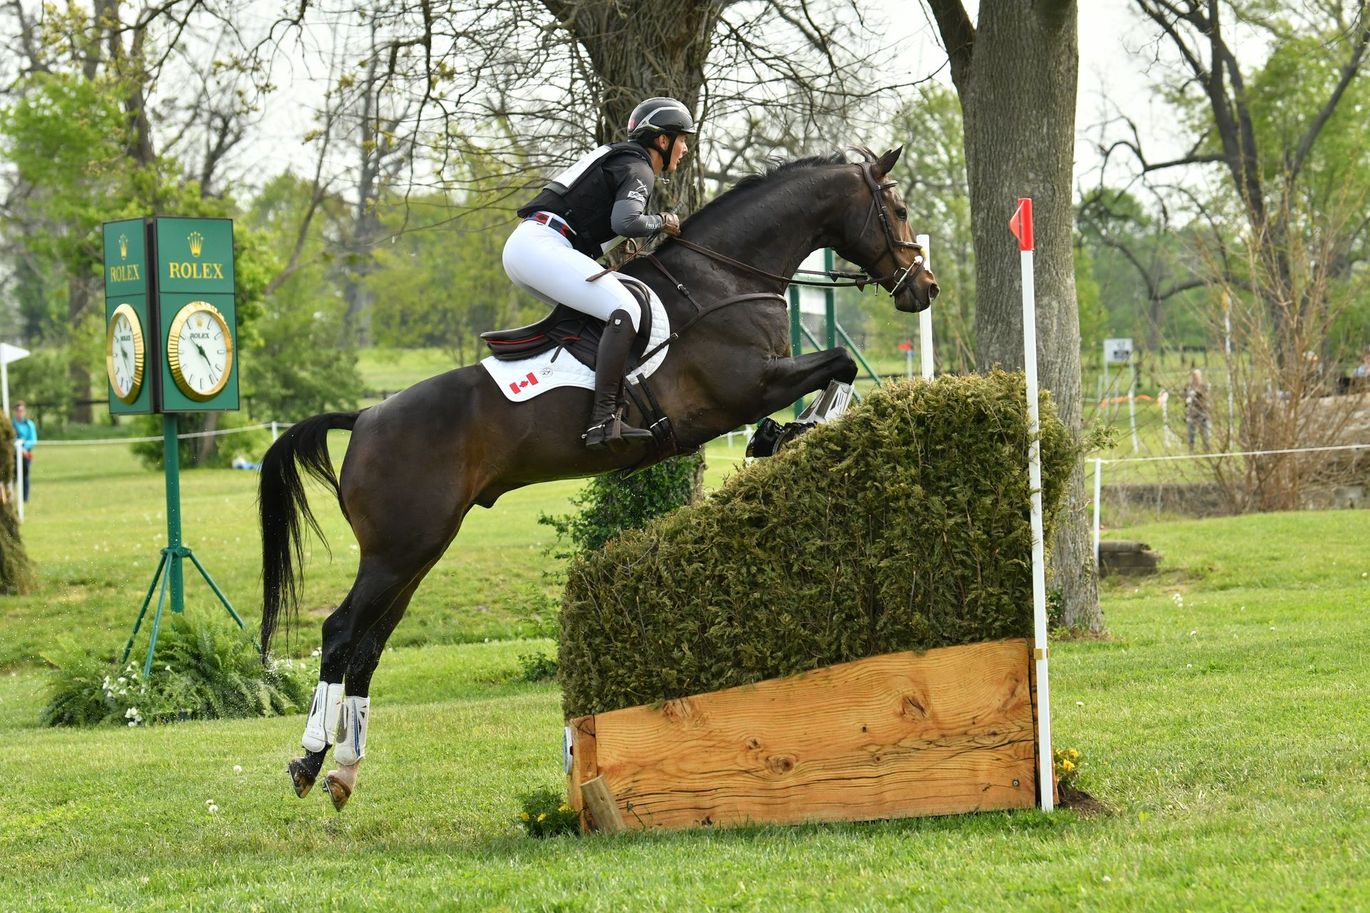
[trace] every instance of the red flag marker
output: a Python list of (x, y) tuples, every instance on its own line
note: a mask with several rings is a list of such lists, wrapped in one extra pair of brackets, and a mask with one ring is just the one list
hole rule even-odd
[(1020, 251), (1034, 251), (1032, 204), (1031, 198), (1020, 198), (1018, 207), (1009, 223), (1009, 227), (1019, 242)]

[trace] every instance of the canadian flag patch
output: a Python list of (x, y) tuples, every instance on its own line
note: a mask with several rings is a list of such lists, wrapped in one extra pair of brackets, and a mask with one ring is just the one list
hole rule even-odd
[(523, 379), (509, 382), (509, 386), (513, 394), (518, 395), (526, 388), (537, 386), (539, 382), (535, 374), (529, 371)]

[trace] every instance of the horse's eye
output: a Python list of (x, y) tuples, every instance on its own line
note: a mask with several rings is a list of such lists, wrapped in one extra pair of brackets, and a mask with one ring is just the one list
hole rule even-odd
[(902, 207), (895, 208), (895, 216), (901, 221), (907, 221), (907, 217), (908, 213), (906, 208)]

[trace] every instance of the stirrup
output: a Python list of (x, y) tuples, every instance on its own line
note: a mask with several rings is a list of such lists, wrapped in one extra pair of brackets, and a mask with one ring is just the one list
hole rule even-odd
[(582, 436), (587, 448), (594, 450), (606, 447), (613, 452), (622, 452), (637, 442), (653, 440), (654, 436), (651, 431), (625, 425), (620, 416), (614, 415), (603, 422), (590, 427)]

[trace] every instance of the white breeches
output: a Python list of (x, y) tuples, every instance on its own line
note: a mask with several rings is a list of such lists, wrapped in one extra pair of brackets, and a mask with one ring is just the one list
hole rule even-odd
[(549, 226), (526, 220), (521, 222), (508, 239), (503, 250), (503, 265), (508, 276), (515, 284), (551, 305), (562, 304), (607, 321), (613, 311), (622, 310), (628, 313), (635, 331), (640, 327), (641, 311), (636, 299), (618, 280), (616, 275), (609, 273), (590, 283), (587, 278), (603, 271), (599, 263), (575, 249), (567, 238)]

